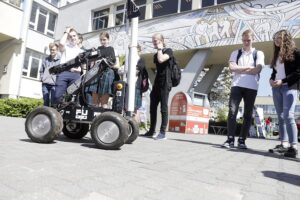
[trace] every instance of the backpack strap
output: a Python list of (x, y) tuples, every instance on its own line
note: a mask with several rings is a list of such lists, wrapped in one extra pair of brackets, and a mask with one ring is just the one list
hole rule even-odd
[(252, 54), (253, 56), (254, 63), (254, 67), (256, 67), (257, 54), (257, 50), (254, 50)]
[(239, 49), (238, 52), (236, 60), (236, 64), (238, 65), (238, 61), (242, 54), (242, 49)]

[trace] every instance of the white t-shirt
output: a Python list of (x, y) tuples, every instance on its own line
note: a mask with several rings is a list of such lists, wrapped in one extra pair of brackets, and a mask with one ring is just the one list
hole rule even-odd
[(284, 67), (284, 63), (280, 63), (280, 58), (278, 58), (276, 62), (275, 70), (277, 71), (276, 75), (275, 80), (281, 80), (285, 78), (286, 78), (285, 68)]
[[(244, 74), (237, 73), (233, 72), (233, 76), (232, 87), (236, 86), (246, 88), (257, 90), (258, 89), (259, 79), (259, 74), (254, 75)], [(251, 66), (255, 67), (254, 65), (253, 52), (256, 48), (250, 48), (252, 49), (248, 52), (247, 52), (242, 49), (242, 54), (239, 59), (238, 62), (238, 66)], [(264, 53), (261, 51), (257, 51), (257, 54), (256, 65), (260, 65), (264, 66), (265, 65), (264, 60)], [(232, 62), (236, 63), (237, 56), (239, 50), (235, 50), (237, 51), (232, 52), (230, 57), (229, 62)]]
[(61, 59), (61, 64), (65, 63), (70, 60), (74, 58), (79, 54), (83, 52), (84, 51), (77, 46), (75, 46), (67, 42), (64, 47), (66, 51), (62, 52)]

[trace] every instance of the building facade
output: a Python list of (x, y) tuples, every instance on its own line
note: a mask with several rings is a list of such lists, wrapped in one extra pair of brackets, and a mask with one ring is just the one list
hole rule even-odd
[[(149, 69), (154, 68), (152, 55), (155, 51), (152, 47), (151, 36), (155, 33), (160, 32), (166, 37), (167, 46), (175, 50), (175, 55), (180, 64), (184, 68), (182, 76), (183, 80), (179, 87), (173, 88), (172, 93), (179, 91), (188, 91), (195, 86), (195, 81), (199, 81), (195, 89), (202, 93), (208, 93), (224, 68), (232, 51), (241, 47), (241, 33), (248, 28), (255, 32), (255, 47), (265, 52), (266, 58), (266, 64), (270, 63), (273, 45), (272, 37), (275, 32), (281, 29), (289, 29), (299, 47), (300, 41), (300, 0), (250, 0), (246, 1), (226, 0), (134, 0), (141, 12), (139, 24), (138, 40), (142, 48), (143, 55), (146, 59), (146, 64)], [(101, 31), (108, 31), (111, 36), (111, 45), (118, 51), (119, 55), (127, 55), (130, 41), (130, 29), (126, 22), (125, 0), (83, 0), (75, 2), (61, 7), (52, 6), (51, 2), (63, 3), (59, 1), (48, 1), (37, 0), (32, 3), (32, 11), (30, 15), (28, 26), (29, 26), (23, 65), (21, 61), (17, 64), (10, 62), (1, 50), (0, 58), (6, 57), (5, 63), (0, 59), (2, 72), (0, 82), (0, 96), (20, 96), (38, 98), (41, 94), (38, 71), (42, 57), (46, 54), (45, 48), (50, 41), (59, 40), (63, 34), (66, 26), (71, 26), (84, 36), (84, 43), (85, 49), (100, 46), (98, 36)], [(17, 13), (22, 17), (22, 9), (17, 9)], [(15, 42), (19, 40), (19, 36), (12, 36)], [(10, 68), (14, 68), (17, 75), (13, 75)], [(45, 24), (45, 28), (40, 31), (40, 24)], [(0, 48), (6, 49), (1, 41)], [(197, 80), (201, 72), (202, 80)], [(49, 26), (49, 20), (55, 23)], [(0, 29), (0, 34), (5, 31)], [(20, 79), (20, 84), (15, 80)], [(44, 23), (39, 21), (44, 19)], [(4, 71), (2, 66), (6, 66)]]
[(55, 41), (54, 34), (58, 17), (59, 7), (69, 4), (71, 1), (63, 0), (1, 0), (0, 3), (0, 65), (0, 98), (7, 98), (25, 97), (34, 98), (41, 98), (42, 96), (40, 77), (38, 73), (44, 58), (48, 53), (48, 43)]

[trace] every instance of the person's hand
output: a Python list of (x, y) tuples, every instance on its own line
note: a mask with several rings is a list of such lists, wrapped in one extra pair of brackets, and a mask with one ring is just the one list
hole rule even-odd
[(163, 49), (163, 44), (160, 40), (157, 44), (157, 49)]
[(65, 32), (69, 34), (71, 29), (73, 28), (71, 27), (66, 27), (66, 28)]
[(273, 81), (275, 80), (271, 80), (269, 81), (271, 86), (274, 88), (278, 87), (282, 85), (282, 80), (277, 80)]

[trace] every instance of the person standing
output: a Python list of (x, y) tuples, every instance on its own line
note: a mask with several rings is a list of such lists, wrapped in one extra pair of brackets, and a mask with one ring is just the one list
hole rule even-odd
[[(79, 40), (77, 31), (71, 27), (67, 27), (62, 38), (61, 39), (59, 44), (59, 48), (61, 53), (61, 64), (64, 63), (68, 62), (69, 60), (73, 59), (81, 53), (83, 52), (83, 51), (78, 44), (79, 44)], [(74, 83), (76, 80), (80, 78), (81, 68), (80, 66), (79, 66), (71, 68), (69, 71), (65, 71), (57, 75), (56, 86), (55, 97), (55, 101), (57, 105), (63, 101), (63, 97), (67, 89), (67, 87)]]
[(273, 69), (270, 80), (270, 84), (272, 88), (273, 98), (274, 103), (276, 111), (278, 117), (280, 138), (281, 144), (276, 146), (274, 149), (270, 149), (269, 152), (274, 153), (283, 153), (284, 156), (289, 157), (296, 158), (298, 154), (297, 142), (297, 136), (298, 132), (295, 121), (295, 109), (297, 98), (297, 89), (299, 89), (300, 69), (300, 51), (296, 47), (295, 43), (290, 33), (286, 30), (280, 30), (274, 34), (273, 41), (274, 39), (274, 49), (273, 58), (271, 64), (271, 68)]
[(166, 131), (168, 120), (168, 104), (169, 92), (171, 91), (172, 85), (170, 79), (167, 75), (167, 71), (169, 66), (169, 60), (173, 55), (173, 51), (169, 48), (165, 48), (165, 44), (163, 34), (157, 33), (152, 36), (152, 42), (154, 47), (157, 51), (154, 56), (154, 64), (155, 62), (157, 72), (152, 90), (150, 94), (150, 127), (149, 131), (142, 136), (150, 137), (154, 136), (157, 119), (157, 109), (159, 102), (161, 106), (161, 113), (162, 119), (160, 128), (160, 132), (153, 139), (166, 139)]
[(242, 49), (232, 52), (229, 61), (229, 67), (232, 73), (233, 73), (233, 77), (230, 95), (229, 104), (229, 108), (227, 126), (228, 138), (222, 146), (228, 148), (233, 148), (235, 140), (236, 124), (237, 124), (236, 119), (240, 103), (243, 98), (244, 103), (244, 107), (243, 122), (241, 130), (238, 141), (238, 148), (243, 149), (247, 149), (245, 142), (250, 129), (255, 99), (257, 95), (257, 92), (259, 80), (259, 74), (261, 70), (264, 65), (264, 52), (255, 50), (256, 49), (252, 47), (252, 43), (254, 38), (254, 34), (251, 30), (247, 30), (242, 33), (242, 41), (243, 45)]
[(42, 83), (42, 90), (43, 96), (44, 106), (52, 106), (54, 105), (55, 97), (55, 89), (56, 79), (56, 75), (50, 74), (48, 70), (52, 67), (60, 64), (60, 56), (58, 52), (58, 49), (59, 45), (55, 43), (50, 43), (49, 46), (50, 55), (46, 57), (43, 61), (42, 65), (39, 72), (40, 74), (40, 79)]
[(115, 53), (115, 51), (113, 47), (109, 46), (109, 41), (110, 37), (108, 32), (101, 32), (99, 35), (99, 39), (101, 44), (102, 45), (98, 47), (98, 49), (101, 53), (101, 58), (106, 58), (112, 65), (113, 66), (106, 65), (108, 64), (103, 64), (103, 71), (101, 75), (91, 83), (89, 87), (89, 91), (92, 92), (93, 102), (94, 105), (105, 108), (108, 108), (108, 103), (109, 99), (113, 94), (112, 86), (113, 82), (115, 79), (115, 75), (114, 68), (115, 68), (117, 63), (118, 63)]

